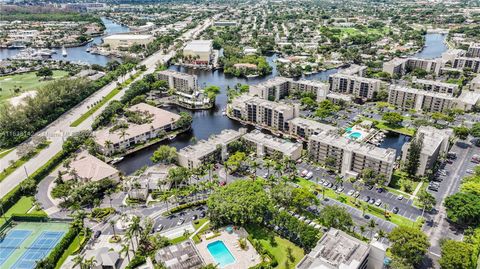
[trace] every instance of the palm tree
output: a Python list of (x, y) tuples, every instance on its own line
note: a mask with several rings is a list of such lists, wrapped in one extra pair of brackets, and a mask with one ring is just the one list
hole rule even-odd
[(73, 267), (77, 266), (77, 265), (81, 268), (83, 268), (84, 264), (84, 256), (83, 256), (80, 254), (76, 255), (73, 259), (73, 263), (74, 261)]
[(106, 140), (104, 143), (104, 145), (105, 149), (109, 150), (113, 144), (113, 142), (109, 140)]
[(266, 159), (264, 163), (264, 165), (267, 169), (267, 178), (270, 174), (270, 169), (273, 165), (272, 161), (268, 159)]
[(250, 165), (254, 171), (254, 179), (256, 179), (257, 175), (257, 169), (259, 166), (259, 164), (257, 160), (255, 159), (251, 161)]
[(96, 264), (96, 262), (95, 257), (91, 257), (91, 258), (85, 260), (84, 263), (85, 269), (89, 269), (93, 268)]
[(142, 228), (140, 224), (140, 218), (137, 216), (133, 216), (130, 224), (127, 230), (127, 232), (131, 234), (135, 239), (137, 245), (138, 247), (138, 234), (141, 232)]
[(373, 233), (375, 229), (376, 225), (376, 223), (374, 219), (371, 219), (368, 224), (368, 228), (369, 226), (371, 236), (369, 237), (373, 238)]
[(111, 226), (113, 231), (114, 237), (114, 238), (118, 237), (116, 235), (116, 231), (115, 227), (116, 221), (112, 219), (112, 220), (109, 221), (110, 226)]
[(365, 212), (368, 207), (368, 204), (361, 202), (362, 214), (362, 216), (365, 216)]
[(122, 249), (121, 248), (120, 253), (126, 253), (127, 259), (128, 257), (128, 261), (130, 264), (130, 255), (129, 257), (130, 245), (127, 243), (129, 242), (125, 243), (121, 245)]

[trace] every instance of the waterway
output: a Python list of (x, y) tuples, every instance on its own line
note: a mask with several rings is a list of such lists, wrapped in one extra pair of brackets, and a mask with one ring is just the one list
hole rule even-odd
[[(86, 50), (93, 45), (97, 45), (102, 43), (102, 35), (94, 38), (91, 42), (83, 46), (68, 48), (66, 48), (67, 56), (63, 58), (62, 54), (61, 49), (53, 49), (58, 52), (52, 55), (52, 59), (59, 60), (69, 61), (77, 63), (81, 63), (96, 64), (104, 66), (111, 60), (120, 60), (113, 57), (92, 54), (87, 52)], [(121, 25), (109, 19), (105, 18), (101, 18), (106, 28), (105, 33), (107, 35), (118, 33), (124, 33), (129, 31), (128, 27)], [(21, 49), (0, 49), (0, 59), (7, 59), (17, 54)]]
[(448, 47), (445, 42), (446, 40), (447, 35), (446, 34), (434, 33), (430, 33), (425, 36), (425, 47), (419, 52), (413, 55), (414, 57), (427, 59), (431, 59), (435, 58), (440, 57), (442, 53), (448, 50)]
[[(215, 85), (221, 87), (221, 93), (217, 96), (215, 109), (207, 111), (203, 111), (191, 112), (174, 106), (167, 109), (173, 112), (187, 111), (192, 114), (193, 118), (192, 130), (188, 133), (181, 134), (171, 141), (166, 141), (146, 148), (125, 157), (121, 162), (115, 166), (127, 175), (134, 172), (144, 166), (151, 166), (150, 157), (160, 144), (168, 144), (179, 149), (192, 144), (192, 137), (197, 140), (206, 139), (212, 135), (220, 132), (225, 129), (238, 129), (242, 127), (238, 122), (229, 119), (222, 115), (222, 108), (226, 106), (227, 102), (226, 87), (234, 87), (237, 83), (254, 85), (277, 76), (278, 74), (274, 62), (277, 57), (275, 54), (267, 57), (268, 61), (273, 68), (272, 72), (269, 76), (246, 79), (248, 78), (238, 78), (224, 74), (222, 70), (209, 71), (196, 69), (190, 69), (174, 65), (169, 67), (169, 69), (191, 74), (197, 75), (199, 84), (202, 88), (209, 85)], [(407, 136), (393, 134), (386, 137), (380, 147), (389, 147), (397, 149), (397, 155), (400, 153), (402, 145), (409, 139)], [(430, 50), (421, 57), (437, 53), (435, 57), (439, 57), (444, 50), (440, 48), (433, 48), (437, 46), (443, 47), (443, 41), (429, 36), (437, 34), (428, 34), (426, 38), (427, 47), (423, 50)], [(338, 68), (329, 70), (306, 76), (303, 78), (310, 80), (321, 80), (326, 81), (330, 75), (338, 72)]]

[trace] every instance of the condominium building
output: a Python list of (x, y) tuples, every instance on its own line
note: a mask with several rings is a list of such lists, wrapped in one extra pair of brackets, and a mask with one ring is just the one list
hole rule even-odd
[(391, 85), (389, 88), (389, 94), (388, 101), (390, 104), (403, 109), (414, 109), (418, 111), (439, 112), (443, 112), (448, 109), (452, 108), (454, 104), (454, 99), (452, 94), (432, 92), (406, 87), (395, 85)]
[(157, 73), (158, 80), (164, 80), (168, 82), (169, 88), (174, 89), (180, 92), (191, 94), (196, 91), (197, 91), (198, 87), (198, 83), (197, 76), (179, 72), (171, 70), (165, 70)]
[(383, 64), (383, 71), (388, 73), (391, 75), (404, 75), (407, 71), (417, 69), (421, 69), (427, 71), (428, 73), (432, 73), (439, 74), (444, 62), (441, 58), (435, 59), (408, 58), (395, 58), (390, 61)]
[(140, 45), (145, 47), (155, 39), (153, 35), (142, 35), (120, 34), (114, 34), (116, 35), (111, 35), (104, 38), (103, 37), (104, 44), (110, 46), (111, 49), (128, 48), (134, 45)]
[(136, 144), (143, 143), (155, 138), (159, 135), (163, 135), (176, 129), (177, 129), (176, 123), (180, 119), (179, 115), (144, 103), (140, 103), (129, 108), (130, 111), (135, 112), (139, 112), (150, 117), (150, 121), (143, 124), (138, 124), (128, 123), (128, 127), (125, 129), (112, 131), (107, 128), (102, 129), (94, 133), (96, 143), (97, 143), (101, 151), (106, 155), (111, 155), (112, 153), (124, 150)]
[(473, 79), (472, 80), (470, 84), (470, 90), (473, 91), (480, 91), (480, 74), (478, 75)]
[(247, 145), (252, 146), (255, 150), (258, 157), (275, 156), (278, 154), (283, 157), (293, 160), (301, 158), (302, 151), (303, 147), (301, 143), (295, 143), (267, 134), (262, 133), (258, 129), (244, 135), (242, 139)]
[[(415, 139), (421, 140), (422, 146), (419, 162), (420, 162), (416, 175), (423, 176), (427, 170), (433, 168), (435, 163), (440, 155), (447, 154), (450, 143), (449, 138), (453, 136), (453, 131), (450, 129), (437, 129), (433, 127), (429, 126), (422, 126), (417, 130)], [(408, 158), (408, 153), (412, 142), (406, 142), (402, 147), (402, 160), (404, 164)]]
[(480, 59), (479, 57), (475, 58), (465, 57), (457, 57), (453, 62), (452, 67), (457, 69), (461, 69), (470, 68), (472, 71), (476, 73), (480, 73)]
[(288, 122), (289, 126), (289, 134), (293, 136), (307, 141), (310, 136), (318, 134), (325, 131), (335, 130), (338, 128), (333, 126), (321, 123), (313, 120), (298, 117), (293, 119)]
[(384, 261), (387, 246), (375, 240), (369, 243), (363, 241), (351, 236), (344, 232), (333, 228), (330, 228), (317, 243), (310, 253), (303, 257), (296, 267), (298, 269), (380, 269), (384, 268)]
[(353, 64), (348, 67), (349, 68), (339, 70), (339, 74), (340, 73), (347, 75), (364, 77), (365, 75), (367, 70), (367, 66), (362, 66), (354, 64)]
[(381, 82), (380, 80), (356, 76), (348, 75), (340, 73), (335, 74), (330, 76), (329, 79), (330, 84), (329, 91), (353, 95), (359, 97), (363, 99), (371, 99), (374, 97), (374, 93), (380, 90)]
[(246, 129), (243, 128), (238, 131), (228, 129), (223, 131), (219, 134), (212, 135), (208, 140), (202, 140), (193, 145), (190, 145), (179, 150), (178, 155), (178, 165), (189, 168), (195, 168), (207, 163), (223, 161), (228, 157), (228, 146), (233, 142), (238, 140), (246, 133)]
[(213, 40), (193, 40), (186, 44), (183, 50), (183, 55), (184, 59), (188, 58), (192, 63), (199, 64), (208, 65), (211, 63), (213, 54)]
[(289, 104), (270, 101), (254, 96), (244, 94), (234, 99), (230, 105), (227, 111), (232, 118), (272, 130), (284, 131), (288, 130), (288, 121), (299, 116), (299, 104)]
[(448, 62), (453, 63), (454, 59), (458, 57), (464, 56), (466, 52), (464, 51), (466, 50), (458, 49), (450, 49), (444, 52), (443, 52), (441, 57), (444, 62)]
[(469, 46), (469, 47), (466, 54), (467, 57), (480, 57), (480, 43), (474, 43)]
[(396, 154), (396, 149), (387, 149), (381, 148), (368, 144), (359, 143), (342, 136), (333, 131), (329, 131), (310, 136), (308, 147), (308, 152), (311, 160), (319, 163), (323, 163), (332, 167), (339, 171), (343, 175), (349, 177), (356, 177), (361, 174), (364, 169), (369, 168), (379, 174), (383, 174), (386, 180), (385, 184), (388, 185), (393, 171)]
[(310, 93), (316, 96), (317, 100), (324, 100), (328, 92), (328, 85), (324, 83), (319, 81), (309, 80), (303, 80), (303, 79), (296, 81), (292, 79), (283, 77), (276, 77), (256, 85), (250, 86), (249, 94), (273, 101), (277, 101), (284, 98), (290, 94), (295, 93)]
[(349, 95), (332, 92), (331, 92), (327, 94), (326, 99), (337, 105), (348, 104), (352, 102), (352, 96)]
[(458, 92), (459, 88), (459, 84), (447, 83), (433, 80), (429, 80), (413, 78), (412, 81), (412, 87), (426, 91), (442, 93), (454, 94), (454, 93)]

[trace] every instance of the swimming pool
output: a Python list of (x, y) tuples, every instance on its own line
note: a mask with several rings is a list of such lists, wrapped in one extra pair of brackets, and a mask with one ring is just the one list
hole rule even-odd
[(354, 132), (350, 134), (349, 133), (349, 138), (354, 139), (358, 139), (362, 137), (362, 134), (359, 132)]
[(226, 266), (234, 263), (235, 259), (231, 253), (222, 241), (218, 240), (207, 245), (207, 248), (210, 253), (220, 268), (224, 268)]

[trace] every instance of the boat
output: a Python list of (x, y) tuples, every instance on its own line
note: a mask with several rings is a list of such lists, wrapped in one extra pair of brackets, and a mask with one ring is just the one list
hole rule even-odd
[(67, 52), (64, 46), (62, 46), (62, 55), (63, 57), (67, 57)]
[(169, 140), (172, 140), (177, 136), (174, 134), (170, 135), (168, 137)]
[(111, 162), (111, 164), (115, 164), (123, 160), (125, 158), (123, 157), (118, 157), (114, 158)]

